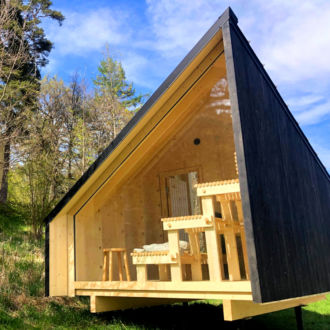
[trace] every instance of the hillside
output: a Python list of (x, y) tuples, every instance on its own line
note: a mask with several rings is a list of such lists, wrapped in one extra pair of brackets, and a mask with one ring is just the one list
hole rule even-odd
[[(192, 302), (187, 305), (177, 304), (169, 306), (157, 307), (95, 315), (89, 313), (87, 299), (53, 298), (44, 297), (44, 242), (33, 239), (28, 227), (25, 226), (22, 216), (9, 207), (2, 207), (0, 211), (0, 329), (51, 329), (55, 328), (68, 329), (86, 328), (91, 329), (182, 329), (187, 328), (192, 329), (204, 327), (213, 328), (216, 321), (223, 329), (232, 329), (237, 328), (237, 324), (229, 323), (223, 324), (220, 301), (200, 302)], [(245, 322), (245, 329), (295, 329), (295, 318), (292, 310), (283, 311), (253, 318)], [(305, 308), (303, 313), (305, 329), (314, 329), (325, 330), (330, 329), (330, 296), (326, 301), (313, 304)]]

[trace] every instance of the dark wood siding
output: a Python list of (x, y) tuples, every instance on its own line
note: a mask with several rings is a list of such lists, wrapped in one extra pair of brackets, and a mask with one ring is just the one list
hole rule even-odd
[(254, 299), (257, 302), (265, 302), (330, 291), (330, 181), (328, 173), (316, 155), (268, 76), (235, 22), (227, 22), (223, 27), (223, 32), (230, 94), (232, 105), (234, 129), (242, 193), (244, 214), (246, 223), (249, 260)]

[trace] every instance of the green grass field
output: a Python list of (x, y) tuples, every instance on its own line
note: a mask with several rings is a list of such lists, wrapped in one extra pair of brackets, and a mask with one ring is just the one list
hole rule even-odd
[[(7, 210), (1, 210), (0, 215), (0, 329), (102, 329), (226, 329), (238, 329), (240, 323), (223, 322), (221, 301), (203, 301), (191, 302), (187, 305), (179, 304), (100, 314), (96, 315), (89, 312), (89, 302), (87, 298), (50, 298), (44, 297), (44, 270), (43, 241), (32, 241), (28, 231), (22, 224), (20, 217)], [(293, 309), (282, 311), (255, 317), (244, 322), (244, 329), (295, 329), (295, 317)], [(330, 296), (324, 301), (315, 303), (303, 308), (304, 328), (312, 330), (330, 330)]]

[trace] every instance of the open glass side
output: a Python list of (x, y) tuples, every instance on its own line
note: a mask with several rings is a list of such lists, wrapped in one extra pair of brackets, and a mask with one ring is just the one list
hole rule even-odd
[[(150, 290), (163, 290), (166, 283), (174, 283), (178, 289), (182, 283), (191, 291), (193, 283), (222, 283), (221, 290), (240, 291), (224, 283), (235, 283), (251, 298), (243, 217), (233, 134), (230, 100), (228, 92), (224, 54), (221, 54), (211, 63), (180, 97), (170, 112), (176, 118), (166, 131), (158, 125), (150, 134), (159, 140), (156, 147), (145, 154), (143, 158), (127, 178), (115, 187), (111, 180), (75, 215), (75, 277), (77, 289), (87, 288), (87, 283), (98, 283), (99, 287), (112, 289), (119, 286), (128, 290), (143, 286), (146, 291), (148, 283)], [(170, 120), (165, 117), (163, 121)]]

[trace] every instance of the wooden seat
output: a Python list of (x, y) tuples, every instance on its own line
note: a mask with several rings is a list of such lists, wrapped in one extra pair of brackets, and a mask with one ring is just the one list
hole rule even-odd
[[(131, 280), (130, 277), (129, 267), (128, 266), (127, 253), (125, 248), (105, 248), (107, 249), (103, 249), (104, 260), (103, 265), (103, 276), (102, 280), (105, 281), (113, 281), (113, 253), (117, 254), (118, 266), (118, 270), (119, 280), (123, 282), (123, 267), (124, 267), (126, 274), (126, 280), (129, 281)], [(124, 261), (124, 266), (122, 262), (122, 261), (122, 257)]]
[(157, 265), (159, 272), (159, 280), (164, 281), (169, 280), (169, 274), (166, 265), (175, 265), (179, 263), (179, 261), (181, 265), (194, 265), (198, 260), (200, 263), (207, 264), (207, 257), (206, 253), (200, 253), (200, 255), (194, 255), (190, 254), (185, 251), (180, 255), (176, 254), (175, 256), (168, 251), (154, 251), (152, 252), (135, 252), (131, 253), (133, 263), (136, 267), (137, 273), (137, 280), (142, 282), (147, 280), (147, 265)]
[(164, 281), (169, 280), (169, 275), (167, 269), (167, 264), (176, 263), (176, 256), (171, 256), (168, 251), (155, 251), (149, 252), (143, 251), (145, 252), (135, 252), (131, 253), (133, 263), (136, 267), (137, 275), (137, 281), (141, 282), (145, 282), (147, 279), (147, 265), (153, 264), (158, 266), (159, 276), (159, 280)]
[[(201, 255), (198, 234), (204, 230), (204, 228), (200, 226), (209, 225), (203, 216), (195, 216), (168, 218), (162, 219), (164, 230), (168, 231), (169, 247), (169, 251), (138, 252), (134, 252), (131, 254), (133, 263), (136, 267), (137, 271), (137, 281), (146, 281), (146, 265), (151, 264), (158, 265), (159, 271), (159, 280), (168, 280), (168, 274), (166, 265), (170, 265), (172, 281), (182, 281), (184, 270), (181, 265), (191, 265), (191, 274), (193, 280), (202, 280), (202, 271), (201, 264), (206, 262), (206, 254)], [(190, 246), (190, 253), (181, 250), (179, 246), (179, 229), (183, 229), (188, 233)]]

